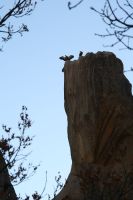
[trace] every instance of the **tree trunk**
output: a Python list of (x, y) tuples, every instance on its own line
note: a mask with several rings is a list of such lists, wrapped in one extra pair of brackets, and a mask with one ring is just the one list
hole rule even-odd
[(123, 65), (121, 60), (116, 57), (112, 52), (99, 52), (95, 54), (91, 53), (86, 54), (86, 56), (82, 56), (77, 60), (65, 62), (64, 71), (64, 84), (65, 106), (68, 122), (68, 137), (70, 146), (72, 162), (72, 166), (70, 174), (63, 189), (55, 199), (60, 200), (108, 200), (112, 200), (126, 199), (131, 200), (133, 197), (133, 123), (133, 99), (131, 91), (131, 85), (123, 73)]

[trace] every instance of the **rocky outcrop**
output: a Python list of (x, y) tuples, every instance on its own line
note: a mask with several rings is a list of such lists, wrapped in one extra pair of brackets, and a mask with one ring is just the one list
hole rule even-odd
[(66, 61), (64, 67), (64, 86), (65, 106), (68, 122), (68, 137), (70, 146), (72, 162), (72, 166), (70, 174), (63, 189), (56, 198), (58, 200), (99, 200), (101, 199), (112, 200), (126, 199), (131, 200), (133, 196), (133, 126), (133, 99), (131, 89), (131, 85), (123, 73), (123, 64), (121, 60), (116, 57), (112, 52), (97, 52), (96, 54), (88, 53), (84, 56), (81, 56), (78, 60), (72, 61)]
[(10, 181), (10, 177), (7, 169), (5, 161), (1, 152), (0, 150), (0, 200), (17, 200), (17, 197), (14, 189)]

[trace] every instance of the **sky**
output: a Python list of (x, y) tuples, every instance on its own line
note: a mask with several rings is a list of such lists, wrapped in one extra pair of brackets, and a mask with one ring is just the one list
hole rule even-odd
[[(22, 23), (26, 23), (30, 31), (22, 36), (16, 36), (4, 45), (4, 50), (0, 54), (1, 65), (0, 80), (0, 89), (1, 93), (0, 108), (1, 111), (0, 118), (1, 125), (6, 124), (12, 127), (12, 129), (16, 131), (19, 115), (22, 105), (28, 106), (28, 112), (33, 122), (31, 129), (27, 133), (32, 136), (35, 135), (35, 138), (31, 147), (32, 154), (29, 156), (28, 161), (34, 164), (40, 163), (41, 165), (36, 174), (32, 178), (21, 184), (15, 187), (17, 193), (23, 194), (30, 194), (36, 191), (41, 192), (45, 183), (45, 173), (47, 170), (47, 186), (44, 194), (48, 193), (52, 195), (54, 191), (55, 183), (54, 178), (60, 170), (63, 182), (69, 174), (71, 167), (71, 158), (67, 135), (67, 120), (64, 108), (64, 76), (62, 72), (63, 65), (63, 61), (59, 60), (59, 56), (73, 54), (77, 60), (80, 49), (84, 52), (84, 56), (88, 52), (107, 51), (111, 51), (115, 53), (117, 57), (122, 60), (126, 70), (133, 66), (132, 59), (132, 51), (124, 50), (119, 50), (120, 46), (112, 48), (106, 48), (102, 45), (112, 41), (109, 38), (104, 40), (94, 35), (94, 33), (105, 33), (105, 25), (97, 14), (90, 10), (90, 5), (100, 9), (104, 2), (103, 0), (99, 1), (95, 0), (85, 0), (78, 8), (69, 11), (67, 7), (67, 0), (46, 0), (39, 3), (31, 16), (20, 19)], [(131, 83), (133, 82), (132, 73), (124, 74), (128, 77)], [(73, 3), (78, 2), (73, 0)]]

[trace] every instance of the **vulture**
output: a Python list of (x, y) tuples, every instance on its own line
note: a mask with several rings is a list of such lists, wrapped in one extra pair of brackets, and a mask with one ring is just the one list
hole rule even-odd
[(66, 55), (64, 56), (59, 57), (60, 60), (67, 61), (73, 59), (75, 57), (73, 55), (67, 56)]
[(79, 57), (80, 57), (84, 54), (83, 53), (81, 50), (79, 53)]

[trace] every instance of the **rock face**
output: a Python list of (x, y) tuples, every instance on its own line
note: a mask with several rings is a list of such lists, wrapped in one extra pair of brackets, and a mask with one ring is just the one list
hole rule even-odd
[(68, 137), (70, 146), (72, 162), (72, 166), (70, 174), (63, 189), (57, 196), (55, 199), (60, 200), (106, 200), (133, 199), (133, 99), (131, 89), (131, 85), (123, 73), (123, 65), (121, 60), (116, 57), (112, 52), (97, 52), (96, 54), (88, 53), (84, 56), (81, 56), (77, 61), (66, 61), (64, 68), (64, 75), (65, 109), (68, 121)]
[(17, 197), (14, 189), (10, 181), (9, 174), (6, 167), (6, 164), (1, 152), (0, 153), (0, 200), (17, 200)]

